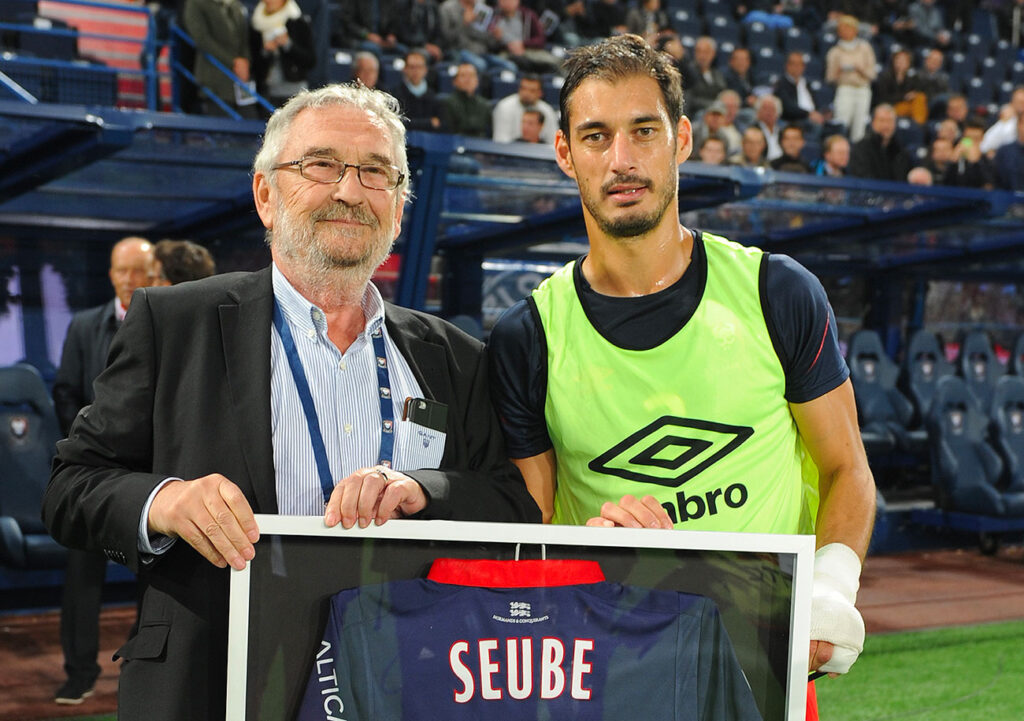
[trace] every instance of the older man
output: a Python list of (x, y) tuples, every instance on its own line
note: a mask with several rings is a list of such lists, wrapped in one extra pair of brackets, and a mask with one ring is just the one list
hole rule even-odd
[[(93, 382), (104, 368), (111, 342), (126, 313), (135, 290), (152, 282), (147, 273), (154, 254), (152, 243), (141, 237), (127, 237), (116, 243), (111, 250), (109, 276), (115, 297), (102, 305), (76, 313), (69, 326), (53, 388), (54, 402), (62, 434), (66, 436), (79, 410), (93, 402)], [(62, 603), (60, 635), (67, 681), (56, 691), (56, 703), (77, 705), (91, 694), (100, 670), (97, 660), (99, 648), (99, 617), (107, 560), (101, 553), (76, 549), (69, 552)]]
[[(75, 423), (70, 441), (60, 443), (42, 514), (50, 531), (61, 543), (101, 551), (139, 572), (147, 584), (137, 631), (122, 649), (120, 719), (223, 719), (225, 706), (228, 567), (243, 568), (260, 534), (253, 513), (322, 515), (326, 525), (350, 528), (407, 516), (515, 521), (540, 519), (516, 469), (508, 463), (488, 392), (484, 350), (479, 342), (436, 318), (385, 303), (369, 279), (397, 238), (409, 186), (404, 129), (391, 96), (355, 85), (334, 85), (297, 95), (271, 117), (254, 167), (253, 188), (256, 210), (267, 229), (273, 264), (260, 272), (223, 274), (202, 281), (138, 293), (111, 351), (111, 364), (96, 382), (96, 401)], [(404, 412), (406, 398), (425, 400), (437, 412), (418, 424)]]
[(912, 166), (912, 161), (896, 135), (896, 113), (891, 105), (883, 104), (876, 107), (873, 113), (871, 124), (871, 132), (852, 146), (848, 174), (859, 177), (904, 182)]

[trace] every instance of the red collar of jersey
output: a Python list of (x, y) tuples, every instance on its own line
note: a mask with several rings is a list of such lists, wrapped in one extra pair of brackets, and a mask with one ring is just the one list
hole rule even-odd
[(454, 585), (503, 588), (550, 587), (604, 582), (605, 577), (597, 562), (584, 560), (534, 560), (512, 561), (480, 560), (442, 558), (434, 561), (427, 578), (436, 582)]

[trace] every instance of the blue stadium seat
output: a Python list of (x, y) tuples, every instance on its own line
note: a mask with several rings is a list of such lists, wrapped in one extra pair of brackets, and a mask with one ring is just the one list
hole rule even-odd
[(402, 80), (402, 70), (404, 66), (404, 59), (396, 56), (388, 56), (386, 55), (380, 58), (380, 75), (378, 83), (378, 87), (386, 90), (396, 87)]
[(986, 83), (996, 87), (1006, 80), (1008, 76), (1009, 67), (1001, 63), (995, 57), (986, 57), (981, 63), (979, 71), (979, 75)]
[(671, 23), (679, 35), (689, 35), (697, 37), (703, 34), (704, 24), (702, 19), (697, 15), (685, 9), (679, 9), (674, 11), (671, 17)]
[(330, 56), (327, 68), (327, 76), (329, 81), (333, 83), (347, 82), (352, 78), (353, 58), (351, 53), (344, 51), (336, 51)]
[(786, 53), (797, 51), (807, 53), (814, 53), (814, 42), (811, 35), (798, 27), (794, 26), (789, 28), (784, 31), (783, 36), (782, 47)]
[(60, 32), (73, 30), (63, 21), (46, 18), (32, 17), (27, 18), (22, 16), (20, 23), (34, 25), (36, 29), (31, 31), (25, 30), (20, 33), (19, 46), (21, 53), (43, 58), (70, 61), (77, 57), (77, 34), (70, 35)]
[(44, 492), (49, 480), (50, 466), (56, 443), (61, 437), (53, 404), (46, 386), (37, 370), (26, 363), (0, 368), (0, 563), (17, 568), (54, 568), (63, 566), (67, 552), (48, 535), (40, 519), (40, 510)]
[(784, 73), (785, 59), (782, 54), (770, 48), (764, 47), (759, 49), (754, 57), (753, 72), (756, 84), (761, 85), (773, 85), (778, 78)]
[(505, 69), (503, 70), (490, 70), (489, 73), (491, 84), (491, 98), (494, 100), (499, 100), (518, 91), (519, 81), (517, 73), (510, 70)]
[(908, 151), (912, 152), (924, 145), (926, 136), (924, 124), (916, 123), (913, 119), (905, 117), (900, 117), (897, 121), (897, 129), (896, 133), (901, 143)]
[(814, 99), (816, 108), (820, 111), (830, 108), (834, 100), (835, 90), (833, 86), (821, 81), (815, 80), (808, 83)]
[(1019, 61), (1014, 63), (1011, 69), (1010, 76), (1011, 81), (1015, 86), (1024, 85), (1024, 61)]
[[(994, 445), (999, 452), (1006, 465), (1006, 471), (1001, 488), (1014, 499), (1024, 499), (1024, 379), (1016, 375), (1009, 375), (1001, 378), (997, 384), (993, 396), (991, 412), (991, 427)], [(1015, 505), (1019, 506), (1024, 515), (1024, 500), (1008, 500), (1011, 513)]]
[(906, 391), (908, 396), (914, 404), (917, 424), (922, 425), (929, 415), (940, 379), (955, 374), (954, 366), (948, 362), (938, 338), (932, 333), (923, 329), (915, 332), (909, 339), (903, 360), (901, 371), (901, 385)]
[(988, 415), (980, 410), (962, 378), (948, 375), (939, 382), (928, 424), (932, 477), (939, 507), (945, 510), (996, 516), (1024, 514), (1024, 493), (1004, 493), (999, 486), (1004, 467), (1003, 461), (986, 440), (989, 423)]
[(958, 360), (959, 372), (982, 412), (988, 414), (993, 392), (997, 381), (1004, 373), (1004, 369), (994, 352), (988, 335), (983, 331), (975, 331), (967, 334), (963, 340)]
[[(804, 77), (810, 82), (817, 80), (824, 81), (825, 67), (824, 62), (822, 58), (814, 54), (809, 55), (805, 53), (805, 66)], [(784, 52), (784, 57), (788, 57), (789, 52)]]
[(547, 74), (542, 77), (542, 83), (543, 99), (554, 108), (558, 109), (561, 89), (565, 79), (561, 76), (553, 74)]
[(458, 63), (441, 61), (436, 64), (435, 69), (439, 94), (449, 94), (454, 91), (453, 80), (458, 68)]
[(740, 27), (732, 18), (725, 16), (716, 16), (708, 20), (708, 33), (720, 46), (724, 43), (731, 43), (734, 47), (741, 44)]
[(1011, 68), (1018, 58), (1018, 49), (1005, 40), (999, 40), (992, 52), (992, 56), (1001, 64), (1007, 68)]
[(754, 22), (745, 24), (745, 42), (747, 47), (751, 49), (751, 52), (756, 52), (758, 48), (768, 47), (774, 50), (778, 48), (778, 31), (775, 27), (771, 27), (761, 22)]
[(897, 365), (887, 356), (877, 332), (873, 330), (861, 330), (852, 335), (849, 342), (847, 359), (855, 392), (858, 420), (862, 437), (869, 452), (886, 452), (898, 447), (905, 450), (916, 449), (917, 445), (923, 449), (926, 438), (924, 433), (911, 434), (909, 427), (914, 411), (913, 405), (896, 387), (899, 370)]
[(986, 109), (995, 102), (995, 88), (982, 77), (974, 77), (969, 80), (966, 87), (965, 92), (968, 104), (971, 109), (984, 108)]
[(972, 21), (972, 34), (976, 35), (982, 38), (990, 40), (997, 36), (997, 28), (995, 18), (991, 12), (983, 8), (977, 8), (973, 10)]

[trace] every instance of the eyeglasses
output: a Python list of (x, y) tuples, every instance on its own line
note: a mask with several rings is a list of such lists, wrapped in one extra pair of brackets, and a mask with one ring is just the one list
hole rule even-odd
[(304, 157), (300, 159), (278, 164), (272, 169), (297, 169), (302, 177), (313, 182), (325, 184), (334, 184), (340, 182), (348, 168), (355, 168), (360, 185), (368, 189), (381, 190), (393, 190), (401, 184), (406, 176), (397, 167), (389, 165), (369, 165), (351, 164), (327, 157)]

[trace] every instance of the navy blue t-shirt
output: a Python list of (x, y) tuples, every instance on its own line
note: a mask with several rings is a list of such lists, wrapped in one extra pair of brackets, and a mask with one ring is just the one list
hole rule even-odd
[[(841, 385), (850, 374), (839, 347), (835, 318), (822, 284), (808, 270), (786, 255), (766, 253), (762, 260), (759, 289), (768, 331), (786, 378), (785, 399), (792, 404), (812, 401)], [(540, 454), (552, 448), (544, 415), (547, 380), (547, 352), (545, 336), (531, 297), (514, 304), (498, 321), (489, 338), (492, 397), (504, 429), (509, 456), (523, 459)], [(660, 292), (638, 297), (612, 297), (595, 292), (587, 283), (578, 260), (574, 268), (574, 282), (587, 317), (598, 332), (610, 342), (627, 350), (653, 349), (679, 332), (691, 318), (703, 296), (707, 275), (707, 256), (699, 231), (695, 231), (691, 263), (678, 281)]]

